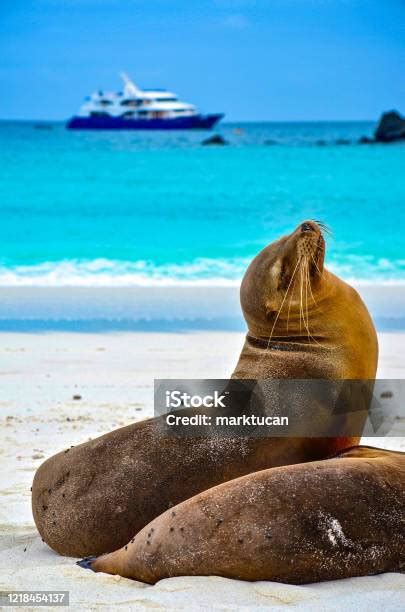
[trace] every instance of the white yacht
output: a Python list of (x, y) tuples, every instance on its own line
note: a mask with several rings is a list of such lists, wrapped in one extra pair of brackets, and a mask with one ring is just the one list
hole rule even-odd
[(161, 89), (139, 89), (126, 74), (121, 73), (124, 84), (124, 91), (120, 93), (99, 91), (88, 97), (77, 115), (71, 118), (67, 125), (69, 129), (191, 129), (211, 129), (224, 115), (220, 113), (205, 115), (201, 114), (194, 105), (181, 101), (174, 93)]

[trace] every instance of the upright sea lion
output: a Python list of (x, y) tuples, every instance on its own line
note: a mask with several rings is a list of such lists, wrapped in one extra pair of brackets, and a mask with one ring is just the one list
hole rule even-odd
[(183, 502), (155, 519), (120, 550), (97, 558), (85, 559), (78, 564), (96, 571), (119, 575), (152, 584), (163, 578), (188, 575), (213, 575), (253, 581), (266, 580), (297, 584), (405, 570), (405, 454), (367, 447), (354, 447), (331, 459), (259, 471), (217, 486)]
[[(319, 459), (358, 442), (358, 437), (343, 437), (312, 439), (212, 437), (193, 439), (162, 434), (160, 417), (124, 427), (53, 456), (40, 466), (35, 476), (32, 489), (32, 505), (35, 522), (44, 541), (61, 554), (75, 556), (95, 554), (116, 550), (153, 519), (168, 508), (206, 489), (236, 477), (266, 468)], [(366, 307), (353, 289), (323, 268), (325, 245), (319, 224), (309, 221), (300, 225), (293, 233), (278, 240), (267, 247), (252, 261), (242, 282), (241, 304), (249, 328), (245, 344), (233, 376), (237, 378), (351, 378), (374, 379), (377, 361), (377, 341), (375, 331)]]
[(260, 252), (249, 265), (241, 284), (241, 303), (244, 316), (248, 325), (248, 331), (239, 361), (234, 372), (233, 377), (258, 379), (273, 378), (374, 379), (377, 365), (378, 349), (376, 333), (369, 314), (362, 300), (353, 288), (324, 267), (325, 241), (318, 225), (310, 220), (300, 225), (293, 233), (274, 242)]

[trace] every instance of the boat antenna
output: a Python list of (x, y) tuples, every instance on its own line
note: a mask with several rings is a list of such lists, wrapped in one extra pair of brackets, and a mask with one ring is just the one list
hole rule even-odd
[(124, 91), (125, 95), (129, 97), (133, 96), (137, 97), (140, 93), (140, 91), (133, 82), (127, 75), (125, 72), (121, 72), (120, 75), (124, 83)]

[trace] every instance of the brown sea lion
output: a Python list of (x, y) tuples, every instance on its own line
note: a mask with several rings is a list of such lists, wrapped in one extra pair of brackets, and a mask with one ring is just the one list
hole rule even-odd
[[(312, 438), (282, 438), (212, 437), (195, 439), (161, 434), (161, 418), (154, 418), (119, 429), (51, 457), (37, 469), (32, 488), (32, 505), (35, 522), (44, 541), (59, 553), (72, 556), (82, 556), (115, 550), (127, 542), (131, 536), (168, 508), (206, 489), (231, 479), (265, 468), (320, 459), (358, 442), (358, 437)], [(375, 331), (366, 307), (354, 290), (323, 268), (325, 245), (319, 224), (309, 221), (302, 224), (292, 233), (267, 246), (252, 262), (242, 282), (241, 304), (249, 329), (245, 345), (233, 376), (237, 378), (355, 378), (374, 379), (377, 361), (377, 341)]]
[(101, 572), (119, 575), (152, 584), (164, 578), (188, 575), (213, 575), (252, 581), (267, 580), (297, 584), (405, 570), (405, 454), (368, 447), (354, 447), (331, 459), (264, 470), (219, 485), (179, 504), (150, 523), (120, 550), (95, 558), (84, 559), (79, 565)]

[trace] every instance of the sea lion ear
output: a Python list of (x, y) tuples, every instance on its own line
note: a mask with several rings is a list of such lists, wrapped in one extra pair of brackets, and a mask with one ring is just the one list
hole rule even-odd
[(276, 259), (269, 268), (269, 272), (271, 280), (271, 286), (278, 291), (282, 285), (281, 285), (283, 278), (285, 270), (284, 264), (282, 259)]
[(271, 299), (267, 299), (264, 304), (265, 308), (266, 318), (269, 321), (274, 317), (277, 311), (277, 309)]
[(282, 259), (276, 259), (270, 268), (270, 273), (273, 280), (277, 283), (281, 272), (282, 271), (283, 263)]

